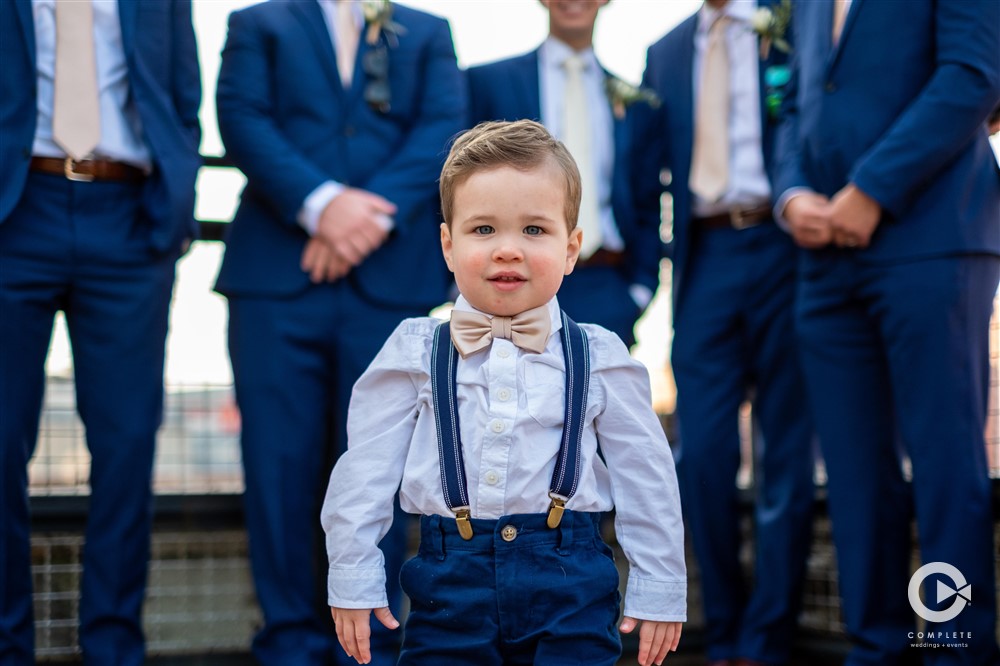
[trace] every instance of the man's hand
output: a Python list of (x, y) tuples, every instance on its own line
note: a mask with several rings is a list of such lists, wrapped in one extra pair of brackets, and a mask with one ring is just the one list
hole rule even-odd
[(387, 607), (377, 608), (372, 611), (368, 609), (347, 609), (331, 607), (331, 614), (335, 623), (338, 640), (348, 656), (353, 657), (360, 664), (367, 664), (371, 662), (370, 641), (371, 632), (370, 623), (370, 614), (374, 612), (375, 617), (385, 626), (391, 630), (398, 628), (399, 624)]
[(867, 248), (881, 217), (881, 205), (859, 189), (853, 184), (849, 183), (835, 195), (831, 202), (830, 215), (834, 243), (840, 247), (859, 248)]
[(794, 196), (788, 200), (782, 214), (789, 223), (791, 234), (796, 244), (807, 249), (820, 249), (830, 244), (833, 239), (833, 232), (830, 221), (829, 214), (830, 208), (829, 201), (825, 196), (811, 192), (805, 192)]
[(384, 218), (395, 214), (397, 206), (382, 197), (360, 189), (348, 188), (332, 199), (320, 215), (315, 236), (326, 242), (334, 252), (351, 266), (357, 266), (370, 254), (384, 243), (388, 235)]
[(348, 273), (351, 268), (350, 264), (337, 254), (323, 240), (314, 237), (308, 241), (302, 255), (300, 266), (302, 270), (310, 275), (310, 279), (315, 285), (324, 282), (334, 282)]
[[(676, 651), (682, 631), (682, 623), (642, 620), (640, 629), (638, 661), (641, 666), (661, 665), (668, 652)], [(624, 633), (631, 633), (640, 622), (634, 618), (624, 617), (620, 626), (620, 631)]]

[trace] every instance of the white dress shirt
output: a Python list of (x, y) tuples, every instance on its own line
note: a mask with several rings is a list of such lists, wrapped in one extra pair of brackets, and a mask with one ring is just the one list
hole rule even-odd
[[(297, 216), (298, 223), (308, 232), (310, 236), (315, 235), (321, 214), (332, 200), (348, 187), (332, 179), (323, 183), (307, 196)], [(322, 11), (331, 40), (336, 51), (335, 39), (338, 18), (336, 5), (338, 1), (349, 1), (347, 0), (317, 0)], [(358, 28), (362, 33), (361, 38), (365, 39), (364, 30), (365, 21), (360, 3), (352, 3), (353, 16)], [(389, 231), (395, 226), (392, 218), (381, 213), (377, 218), (385, 231)]]
[(563, 63), (573, 55), (579, 56), (584, 64), (583, 77), (591, 123), (591, 145), (594, 164), (598, 171), (596, 178), (598, 186), (598, 208), (602, 239), (601, 247), (616, 251), (624, 249), (624, 244), (615, 222), (611, 199), (614, 162), (614, 121), (605, 89), (605, 73), (596, 58), (592, 48), (577, 52), (555, 37), (549, 36), (539, 49), (539, 71), (541, 114), (541, 122), (557, 139), (564, 139), (564, 115), (566, 74)]
[[(100, 139), (93, 152), (96, 157), (129, 163), (149, 171), (151, 167), (151, 152), (142, 138), (142, 127), (138, 112), (130, 96), (127, 62), (125, 58), (118, 7), (116, 0), (92, 0), (95, 55), (99, 96), (100, 122)], [(35, 156), (64, 158), (67, 154), (53, 139), (52, 129), (53, 111), (56, 38), (55, 0), (31, 0), (36, 44), (37, 89), (37, 122), (32, 151)]]
[[(412, 514), (452, 516), (442, 491), (430, 372), (433, 337), (439, 321), (430, 317), (404, 320), (354, 387), (348, 419), (348, 450), (333, 469), (322, 512), (329, 557), (329, 605), (347, 608), (378, 608), (386, 605), (384, 564), (377, 546), (392, 522), (392, 498), (398, 489), (402, 509)], [(680, 503), (673, 459), (661, 425), (653, 411), (647, 373), (615, 335), (596, 325), (582, 325), (589, 337), (591, 371), (578, 488), (566, 508), (586, 512), (604, 512), (616, 507), (616, 533), (630, 565), (624, 614), (641, 619), (682, 622), (686, 617), (686, 583)], [(520, 513), (543, 513), (548, 510), (550, 484), (562, 435), (565, 377), (558, 304), (554, 297), (548, 305), (553, 329), (544, 353), (523, 352), (506, 339), (495, 339), (490, 347), (457, 362), (457, 403), (472, 518), (493, 519)], [(475, 311), (462, 296), (454, 308)], [(604, 461), (597, 455), (598, 436)]]
[[(771, 191), (764, 164), (762, 146), (759, 77), (760, 57), (758, 39), (749, 22), (757, 6), (756, 0), (730, 0), (720, 11), (732, 20), (725, 28), (725, 37), (729, 58), (730, 80), (730, 109), (728, 127), (730, 148), (728, 165), (729, 181), (724, 194), (718, 202), (707, 203), (694, 196), (693, 211), (696, 216), (708, 216), (727, 211), (735, 207), (745, 208), (769, 203)], [(708, 42), (708, 32), (721, 12), (704, 3), (699, 13), (693, 64), (693, 99), (697, 100), (701, 77), (701, 69)]]

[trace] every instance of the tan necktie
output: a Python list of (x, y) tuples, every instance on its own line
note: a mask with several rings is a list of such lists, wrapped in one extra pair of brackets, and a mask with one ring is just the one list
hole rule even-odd
[(710, 28), (707, 47), (704, 55), (696, 108), (695, 133), (689, 186), (691, 191), (703, 200), (709, 202), (718, 201), (725, 192), (728, 180), (730, 91), (729, 60), (724, 30), (730, 19), (722, 14)]
[(342, 84), (346, 89), (351, 87), (360, 35), (360, 31), (355, 18), (354, 9), (350, 0), (337, 0), (336, 4), (337, 10), (336, 35), (335, 39), (338, 70)]
[(577, 225), (583, 232), (580, 259), (587, 259), (602, 245), (603, 240), (600, 225), (598, 199), (597, 172), (592, 149), (592, 132), (590, 115), (585, 90), (583, 73), (585, 63), (579, 55), (572, 55), (564, 61), (563, 66), (566, 73), (563, 137), (565, 146), (574, 158), (580, 172), (582, 184), (582, 195)]
[(55, 4), (56, 24), (56, 57), (54, 83), (53, 118), (53, 140), (75, 160), (83, 159), (96, 147), (100, 138), (100, 118), (96, 63), (93, 30), (93, 9), (90, 0), (80, 1), (60, 1)]
[(545, 349), (550, 329), (550, 318), (547, 306), (541, 306), (511, 317), (495, 316), (491, 318), (475, 312), (452, 310), (450, 330), (453, 343), (463, 358), (488, 347), (495, 337), (507, 339), (520, 348), (539, 354)]
[(834, 0), (832, 34), (832, 41), (833, 45), (837, 45), (841, 36), (849, 7), (847, 0)]

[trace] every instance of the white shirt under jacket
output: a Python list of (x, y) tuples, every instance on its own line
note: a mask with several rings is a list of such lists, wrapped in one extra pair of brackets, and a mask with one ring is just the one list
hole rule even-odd
[[(403, 320), (354, 388), (348, 419), (348, 449), (332, 472), (322, 512), (329, 560), (329, 605), (346, 608), (375, 608), (387, 605), (383, 557), (377, 546), (392, 522), (392, 498), (398, 489), (403, 510), (414, 514), (451, 516), (442, 492), (430, 372), (433, 335), (439, 321), (431, 317)], [(653, 411), (646, 367), (630, 357), (624, 344), (605, 328), (583, 324), (589, 339), (591, 371), (578, 490), (566, 506), (573, 511), (604, 512), (616, 507), (616, 533), (630, 566), (625, 599), (625, 614), (639, 619), (680, 622), (686, 620), (686, 578), (680, 501), (673, 458), (659, 420)], [(540, 354), (522, 351), (507, 340), (495, 339), (490, 347), (459, 361), (457, 368), (458, 411), (472, 518), (495, 519), (512, 514), (545, 512), (562, 431), (564, 406), (564, 362), (559, 331), (561, 324), (557, 299), (548, 304), (553, 328), (545, 350)], [(462, 296), (454, 309), (475, 311)], [(607, 465), (597, 454), (598, 437)]]

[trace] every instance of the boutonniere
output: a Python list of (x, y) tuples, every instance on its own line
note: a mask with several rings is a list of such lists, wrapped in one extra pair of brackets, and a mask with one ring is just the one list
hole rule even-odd
[(638, 102), (648, 103), (653, 109), (659, 107), (660, 101), (656, 94), (652, 90), (635, 86), (613, 75), (608, 75), (605, 79), (605, 91), (612, 108), (615, 118), (620, 120), (624, 118), (627, 107)]
[(378, 43), (380, 34), (385, 34), (387, 39), (394, 47), (398, 45), (398, 36), (405, 33), (405, 29), (400, 25), (392, 21), (393, 7), (390, 0), (362, 0), (362, 10), (367, 27), (366, 32), (366, 41), (371, 47)]
[(760, 36), (760, 55), (761, 59), (767, 59), (772, 43), (775, 48), (784, 53), (789, 53), (792, 49), (785, 37), (791, 19), (792, 7), (791, 0), (781, 0), (781, 2), (771, 7), (759, 7), (754, 13), (750, 21), (752, 30)]
[(791, 75), (789, 67), (786, 64), (768, 66), (764, 72), (765, 96), (765, 104), (769, 117), (773, 119), (777, 119), (785, 94), (785, 88), (789, 81)]

